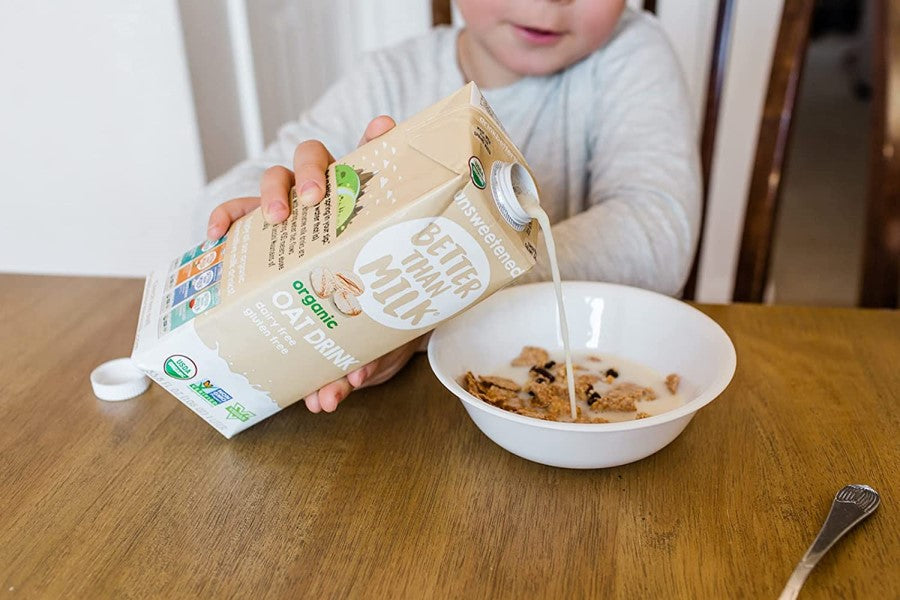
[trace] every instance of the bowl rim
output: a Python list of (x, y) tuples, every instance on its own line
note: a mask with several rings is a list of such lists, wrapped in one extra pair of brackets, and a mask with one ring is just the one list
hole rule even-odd
[[(452, 319), (435, 329), (428, 343), (427, 354), (431, 370), (444, 386), (466, 404), (479, 410), (511, 421), (538, 428), (582, 432), (618, 432), (654, 426), (677, 420), (691, 415), (717, 398), (729, 385), (736, 370), (736, 352), (732, 340), (721, 326), (709, 316), (685, 302), (657, 292), (623, 284), (589, 281), (568, 280), (562, 282), (563, 288), (576, 287), (604, 288), (626, 290), (630, 293), (655, 297), (664, 302), (679, 306), (678, 310), (694, 313), (714, 327), (723, 337), (727, 344), (728, 353), (727, 360), (728, 367), (713, 380), (703, 393), (679, 407), (663, 413), (641, 419), (609, 423), (576, 423), (549, 421), (521, 415), (498, 408), (470, 394), (453, 378), (436, 369), (435, 346), (440, 343), (443, 329), (452, 325)], [(500, 290), (492, 296), (513, 293), (528, 287), (552, 287), (553, 283), (546, 281), (518, 285)]]

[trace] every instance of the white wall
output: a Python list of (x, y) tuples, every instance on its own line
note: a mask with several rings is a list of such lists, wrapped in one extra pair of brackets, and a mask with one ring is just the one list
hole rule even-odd
[(0, 71), (3, 89), (0, 105), (0, 271), (141, 275), (159, 258), (188, 243), (184, 207), (204, 180), (175, 2), (147, 2), (140, 0), (102, 0), (74, 3), (45, 0), (4, 0), (0, 5)]

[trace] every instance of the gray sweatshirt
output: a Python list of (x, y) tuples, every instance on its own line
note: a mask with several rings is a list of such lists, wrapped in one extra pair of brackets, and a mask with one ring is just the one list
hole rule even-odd
[[(677, 295), (686, 280), (697, 239), (701, 190), (695, 128), (689, 99), (677, 60), (658, 23), (648, 14), (626, 9), (611, 40), (587, 58), (554, 75), (524, 78), (508, 86), (482, 91), (536, 175), (541, 191), (541, 203), (551, 219), (562, 279), (618, 282)], [(262, 171), (276, 163), (291, 168), (294, 149), (301, 140), (320, 139), (336, 158), (353, 150), (370, 119), (385, 113), (400, 122), (464, 85), (456, 54), (457, 29), (443, 27), (368, 56), (332, 86), (306, 113), (281, 128), (275, 141), (259, 156), (241, 163), (206, 187), (196, 217), (203, 233), (209, 213), (217, 204), (235, 197), (258, 196)], [(528, 281), (550, 279), (547, 257), (540, 256), (538, 265), (524, 277)]]

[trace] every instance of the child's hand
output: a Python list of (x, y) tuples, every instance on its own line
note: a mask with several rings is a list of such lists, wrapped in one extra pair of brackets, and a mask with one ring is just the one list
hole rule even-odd
[[(260, 185), (261, 197), (246, 197), (229, 200), (216, 207), (209, 217), (207, 235), (209, 240), (216, 240), (226, 233), (233, 222), (260, 206), (266, 221), (273, 224), (282, 223), (290, 214), (289, 196), (291, 187), (296, 185), (299, 201), (305, 206), (312, 206), (323, 200), (325, 187), (325, 175), (328, 165), (334, 162), (334, 158), (319, 140), (309, 140), (299, 144), (295, 150), (293, 161), (294, 172), (282, 166), (272, 166), (264, 172)], [(382, 115), (372, 120), (367, 127), (358, 145), (364, 144), (392, 129), (396, 125), (392, 118)]]
[(341, 401), (347, 397), (354, 389), (377, 385), (390, 379), (408, 362), (422, 343), (422, 336), (386, 354), (351, 373), (347, 376), (324, 386), (304, 399), (307, 407), (313, 414), (322, 411), (333, 412)]

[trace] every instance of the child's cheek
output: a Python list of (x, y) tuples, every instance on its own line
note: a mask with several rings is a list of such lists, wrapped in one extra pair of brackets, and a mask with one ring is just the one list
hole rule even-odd
[(577, 6), (576, 17), (572, 24), (572, 30), (579, 37), (579, 41), (589, 53), (604, 45), (609, 39), (616, 25), (624, 10), (625, 2), (623, 0), (600, 2), (580, 2)]
[(467, 25), (476, 29), (483, 30), (499, 23), (509, 20), (508, 15), (511, 9), (509, 5), (515, 3), (508, 0), (456, 0), (456, 4)]

